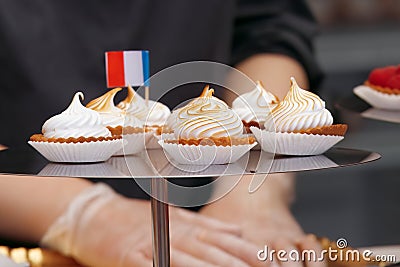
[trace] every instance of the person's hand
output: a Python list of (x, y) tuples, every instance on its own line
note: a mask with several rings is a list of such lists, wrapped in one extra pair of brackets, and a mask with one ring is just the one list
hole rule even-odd
[[(65, 254), (73, 257), (82, 264), (90, 266), (105, 267), (152, 266), (152, 249), (150, 203), (145, 201), (127, 199), (116, 194), (106, 186), (97, 185), (81, 193), (73, 200), (68, 209), (49, 229), (43, 238), (41, 243), (45, 246), (55, 249)], [(171, 260), (172, 266), (266, 266), (257, 259), (257, 246), (241, 238), (241, 231), (237, 226), (204, 216), (177, 208), (170, 208)]]
[[(248, 183), (245, 182), (246, 186), (242, 192), (240, 192), (241, 188), (235, 189), (226, 196), (202, 208), (200, 212), (202, 214), (226, 222), (240, 225), (242, 229), (242, 237), (246, 240), (257, 245), (258, 250), (264, 250), (266, 245), (270, 251), (273, 250), (277, 251), (283, 250), (288, 253), (293, 250), (298, 251), (300, 255), (302, 250), (314, 250), (317, 255), (321, 255), (322, 249), (314, 235), (306, 235), (290, 211), (289, 202), (285, 196), (273, 194), (280, 191), (273, 179), (290, 179), (284, 175), (281, 177), (267, 178), (265, 187), (253, 194), (248, 193), (247, 188)], [(326, 265), (324, 262), (310, 261), (295, 261), (279, 262), (275, 256), (274, 262), (286, 266), (300, 267), (304, 264), (317, 267)]]

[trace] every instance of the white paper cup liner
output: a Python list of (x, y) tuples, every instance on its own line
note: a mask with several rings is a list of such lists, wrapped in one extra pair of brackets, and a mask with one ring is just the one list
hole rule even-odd
[(43, 142), (29, 141), (28, 143), (33, 147), (48, 160), (54, 162), (75, 163), (79, 163), (100, 162), (105, 161), (111, 157), (117, 150), (121, 148), (122, 138), (117, 140), (101, 141), (94, 142), (74, 143), (63, 143)]
[(343, 136), (323, 135), (312, 134), (294, 133), (280, 133), (270, 132), (266, 130), (261, 130), (252, 126), (251, 129), (255, 136), (257, 140), (261, 145), (262, 149), (267, 152), (272, 153), (283, 155), (305, 156), (310, 155), (318, 155), (323, 153), (340, 141), (344, 138)]
[(123, 143), (121, 143), (121, 148), (115, 153), (112, 155), (114, 156), (133, 155), (138, 153), (144, 150), (148, 141), (154, 135), (150, 132), (145, 132), (147, 133), (141, 133), (127, 134), (123, 135)]
[(177, 144), (165, 143), (163, 139), (158, 142), (162, 146), (166, 153), (167, 158), (172, 159), (179, 164), (202, 165), (220, 164), (224, 164), (231, 163), (236, 161), (249, 151), (253, 147), (258, 143), (242, 145), (226, 146), (218, 146), (196, 145), (185, 145)]
[(369, 87), (364, 85), (356, 86), (353, 90), (354, 94), (355, 94), (362, 99), (372, 106), (380, 109), (399, 110), (400, 110), (400, 95), (390, 94), (386, 94), (373, 89)]

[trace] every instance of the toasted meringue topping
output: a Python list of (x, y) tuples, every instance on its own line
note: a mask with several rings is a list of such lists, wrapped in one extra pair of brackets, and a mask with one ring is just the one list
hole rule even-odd
[(74, 96), (71, 103), (67, 109), (61, 113), (52, 117), (45, 122), (42, 128), (43, 135), (47, 138), (66, 138), (73, 137), (77, 138), (82, 136), (85, 137), (107, 137), (111, 136), (110, 131), (102, 124), (102, 120), (100, 116), (97, 112), (83, 106), (80, 101), (84, 97), (82, 92), (77, 92)]
[(162, 103), (149, 100), (148, 107), (145, 101), (140, 95), (135, 92), (131, 86), (128, 86), (128, 93), (126, 98), (116, 106), (120, 108), (126, 110), (127, 113), (133, 115), (137, 117), (141, 120), (145, 122), (145, 124), (150, 126), (157, 125), (165, 125), (166, 121), (171, 113), (170, 109)]
[(102, 118), (104, 125), (112, 127), (123, 126), (142, 127), (143, 123), (140, 119), (130, 114), (119, 108), (114, 105), (114, 98), (117, 93), (123, 89), (121, 88), (116, 88), (109, 91), (103, 95), (89, 102), (86, 107), (98, 112)]
[(266, 91), (260, 81), (257, 81), (257, 85), (255, 89), (250, 92), (241, 95), (234, 100), (232, 104), (232, 108), (239, 116), (242, 120), (247, 122), (254, 121), (263, 123), (266, 121), (266, 117), (271, 114), (271, 110), (276, 106), (279, 101), (277, 97), (271, 93)]
[[(333, 121), (333, 118), (331, 114), (325, 107), (325, 102), (320, 97), (313, 93), (300, 88), (293, 77), (291, 79), (291, 87), (285, 98), (273, 109), (272, 113), (275, 125), (276, 132), (296, 132), (312, 128), (332, 125)], [(266, 121), (265, 125), (266, 129), (270, 129), (271, 127), (270, 121)]]
[(234, 111), (230, 109), (226, 103), (219, 99), (212, 96), (214, 90), (206, 87), (201, 96), (192, 101), (187, 105), (180, 109), (176, 113), (176, 121), (175, 136), (179, 139), (188, 139), (195, 138), (195, 139), (211, 137), (232, 137), (240, 135), (243, 133), (243, 125), (240, 118)]

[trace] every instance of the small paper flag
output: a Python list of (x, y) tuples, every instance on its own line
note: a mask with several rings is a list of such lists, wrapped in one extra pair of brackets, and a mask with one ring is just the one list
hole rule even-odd
[(111, 51), (105, 53), (107, 86), (108, 88), (117, 87), (125, 87), (129, 85), (134, 86), (140, 86), (142, 85), (149, 86), (148, 82), (149, 76), (149, 51)]

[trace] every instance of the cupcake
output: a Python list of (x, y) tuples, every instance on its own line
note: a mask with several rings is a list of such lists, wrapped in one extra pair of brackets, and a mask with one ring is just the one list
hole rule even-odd
[(205, 165), (214, 164), (224, 164), (236, 161), (257, 144), (254, 138), (243, 135), (244, 126), (239, 116), (223, 101), (213, 96), (214, 90), (206, 87), (201, 96), (192, 101), (187, 105), (179, 109), (175, 115), (176, 125), (174, 132), (174, 138), (159, 141), (160, 144), (170, 157), (178, 163), (183, 164)]
[(99, 162), (104, 161), (111, 157), (121, 146), (121, 136), (112, 136), (111, 132), (104, 126), (100, 115), (96, 112), (83, 106), (80, 101), (81, 97), (83, 100), (83, 93), (77, 92), (68, 108), (61, 113), (52, 117), (45, 122), (42, 128), (42, 134), (35, 134), (30, 137), (29, 144), (50, 161), (57, 162)]
[(270, 115), (271, 110), (276, 106), (279, 101), (277, 97), (271, 93), (266, 91), (260, 81), (257, 81), (257, 85), (255, 89), (250, 92), (241, 95), (234, 100), (232, 104), (232, 109), (238, 114), (242, 121), (245, 127), (247, 132), (250, 132), (249, 127), (254, 126), (259, 128), (263, 128), (265, 122), (268, 115)]
[(400, 110), (400, 65), (398, 66), (389, 66), (381, 68), (377, 68), (371, 71), (367, 80), (364, 84), (356, 87), (353, 90), (354, 93), (372, 106), (378, 108), (383, 109)]
[(297, 84), (294, 78), (291, 78), (291, 86), (289, 91), (285, 98), (272, 111), (272, 119), (267, 119), (264, 125), (265, 130), (261, 130), (255, 127), (251, 127), (251, 130), (261, 144), (262, 149), (268, 152), (286, 155), (317, 155), (323, 153), (338, 142), (342, 140), (347, 129), (347, 125), (343, 124), (333, 124), (333, 118), (330, 112), (325, 107), (325, 102), (314, 93), (301, 89)]
[(121, 88), (116, 88), (109, 91), (103, 95), (89, 102), (86, 107), (98, 112), (103, 121), (103, 125), (109, 129), (113, 135), (123, 135), (124, 145), (120, 150), (115, 153), (115, 155), (129, 155), (138, 153), (144, 149), (146, 143), (151, 136), (151, 133), (147, 132), (144, 127), (144, 122), (135, 116), (119, 108), (114, 105), (114, 98), (117, 93), (123, 89)]

